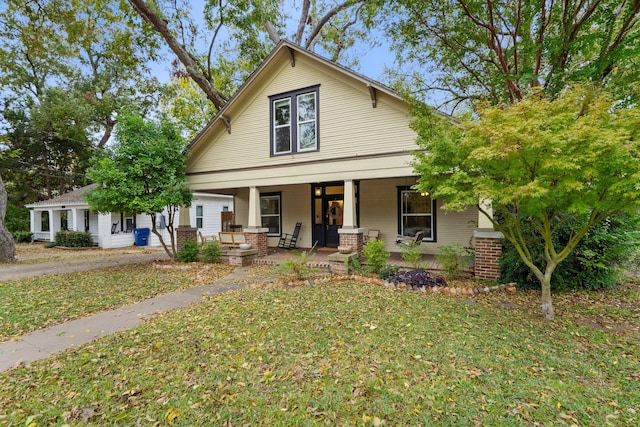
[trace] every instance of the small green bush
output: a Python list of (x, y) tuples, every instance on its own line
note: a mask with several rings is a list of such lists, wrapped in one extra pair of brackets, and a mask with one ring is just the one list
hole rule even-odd
[(33, 240), (33, 233), (26, 231), (14, 231), (12, 234), (15, 242), (18, 243), (31, 243)]
[(415, 269), (420, 269), (421, 265), (422, 254), (419, 249), (421, 242), (409, 241), (406, 245), (401, 251), (401, 256), (403, 260), (411, 265)]
[(200, 252), (200, 257), (203, 262), (208, 263), (212, 263), (220, 261), (222, 253), (222, 251), (218, 243), (218, 242), (208, 242)]
[(380, 240), (370, 240), (364, 245), (363, 252), (368, 272), (378, 274), (385, 265), (390, 256), (390, 253), (384, 250), (384, 241)]
[(459, 242), (452, 245), (447, 245), (440, 247), (439, 252), (435, 257), (437, 262), (442, 268), (445, 275), (449, 277), (456, 277), (461, 276), (466, 265), (465, 258), (468, 254), (464, 247)]
[(379, 270), (378, 275), (382, 280), (387, 280), (397, 274), (399, 270), (399, 266), (387, 264), (386, 264)]
[(55, 246), (60, 246), (77, 248), (84, 247), (90, 247), (94, 246), (93, 240), (89, 232), (75, 231), (63, 230), (56, 232), (54, 240)]
[(293, 250), (292, 253), (295, 257), (290, 258), (279, 262), (273, 271), (283, 280), (304, 280), (308, 277), (319, 269), (308, 266), (307, 264), (315, 255), (314, 251), (315, 247), (315, 245), (308, 251), (301, 251)]
[(199, 249), (197, 241), (194, 239), (188, 239), (184, 244), (181, 250), (178, 252), (177, 257), (179, 261), (187, 263), (190, 262), (197, 262), (198, 260)]

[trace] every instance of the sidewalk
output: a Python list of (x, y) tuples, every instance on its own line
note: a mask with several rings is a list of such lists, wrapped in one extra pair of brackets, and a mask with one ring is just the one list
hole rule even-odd
[(192, 288), (155, 297), (133, 305), (99, 313), (94, 315), (30, 333), (14, 341), (0, 343), (0, 373), (20, 365), (36, 361), (92, 341), (119, 331), (130, 329), (140, 324), (142, 320), (156, 313), (187, 307), (191, 304), (201, 302), (206, 296), (218, 294), (245, 287), (241, 280), (246, 278), (247, 267), (238, 267), (230, 275), (211, 284)]

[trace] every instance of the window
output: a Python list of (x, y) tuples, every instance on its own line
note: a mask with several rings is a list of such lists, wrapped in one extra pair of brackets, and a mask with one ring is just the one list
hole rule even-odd
[(413, 236), (421, 230), (424, 234), (423, 241), (435, 241), (435, 202), (429, 194), (417, 192), (409, 188), (401, 188), (399, 190), (399, 234), (406, 236)]
[(271, 107), (271, 155), (277, 155), (318, 150), (318, 86), (317, 86), (270, 97)]
[(268, 194), (266, 193), (260, 196), (261, 218), (263, 228), (268, 228), (267, 236), (280, 236), (281, 224), (281, 197), (280, 193), (272, 193)]
[(60, 218), (60, 224), (61, 230), (68, 230), (68, 211), (64, 210), (66, 211), (61, 211)]
[(199, 229), (203, 228), (203, 206), (201, 205), (196, 205), (196, 227)]
[(42, 211), (41, 214), (41, 231), (46, 232), (50, 231), (49, 211)]

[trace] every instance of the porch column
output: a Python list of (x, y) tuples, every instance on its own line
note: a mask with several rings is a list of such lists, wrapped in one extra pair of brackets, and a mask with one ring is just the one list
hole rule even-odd
[(176, 230), (176, 250), (179, 251), (183, 248), (185, 242), (189, 240), (197, 240), (197, 228), (191, 227), (190, 220), (190, 207), (181, 206), (179, 212), (179, 224)]
[(111, 213), (98, 213), (98, 246), (106, 249), (112, 247), (112, 237), (111, 233), (112, 223), (112, 217)]
[(263, 228), (261, 220), (260, 197), (260, 190), (256, 187), (249, 187), (248, 227), (243, 229), (247, 243), (251, 243), (252, 247), (258, 250), (258, 257), (263, 257), (267, 256), (268, 252), (267, 248), (268, 242), (267, 236), (268, 228)]
[(78, 228), (78, 212), (77, 208), (73, 208), (72, 210), (71, 208), (71, 219), (72, 223), (71, 230), (74, 231), (80, 231)]
[[(48, 212), (49, 230), (49, 241), (54, 243), (55, 239), (55, 234), (57, 230), (58, 229), (55, 229), (54, 225), (56, 222), (54, 218), (54, 210), (52, 209), (48, 209), (47, 212)], [(59, 215), (58, 218), (58, 222), (59, 220)]]
[(43, 227), (37, 227), (35, 212), (35, 209), (31, 209), (29, 210), (30, 216), (30, 230), (33, 236), (34, 241), (37, 237), (37, 232), (43, 229), (41, 228)]
[[(478, 230), (474, 232), (475, 248), (474, 271), (475, 277), (484, 279), (495, 280), (500, 276), (499, 260), (502, 250), (502, 245), (500, 240), (504, 237), (502, 233), (494, 230), (491, 220), (479, 210), (478, 213)], [(480, 200), (479, 204), (482, 209), (493, 217), (493, 212), (490, 200)]]
[(359, 258), (362, 259), (363, 243), (363, 238), (364, 228), (359, 228), (356, 219), (355, 186), (352, 180), (345, 180), (344, 185), (343, 219), (343, 226), (338, 230), (340, 246), (350, 246), (353, 252), (357, 253)]

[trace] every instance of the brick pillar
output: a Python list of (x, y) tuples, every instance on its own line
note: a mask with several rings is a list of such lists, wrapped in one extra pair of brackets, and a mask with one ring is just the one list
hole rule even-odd
[(183, 247), (185, 242), (192, 239), (195, 240), (197, 239), (197, 228), (191, 227), (177, 227), (176, 230), (176, 250), (179, 252)]
[(475, 243), (475, 263), (474, 268), (475, 278), (495, 280), (500, 276), (500, 269), (498, 263), (502, 250), (502, 245), (500, 241), (503, 237), (502, 233), (493, 231), (487, 232), (478, 231), (474, 233)]
[(248, 228), (243, 230), (245, 234), (245, 238), (246, 242), (251, 244), (253, 248), (258, 250), (258, 257), (266, 257), (268, 254), (268, 241), (267, 236), (268, 228)]
[(364, 233), (364, 228), (358, 228), (348, 229), (342, 228), (338, 230), (339, 236), (339, 246), (351, 246), (353, 252), (357, 253), (359, 259), (363, 259)]

